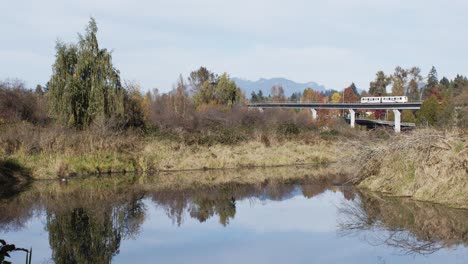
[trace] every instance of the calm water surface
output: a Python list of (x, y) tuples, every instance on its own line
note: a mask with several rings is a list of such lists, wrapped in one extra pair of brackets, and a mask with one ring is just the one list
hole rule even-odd
[[(33, 247), (33, 263), (286, 263), (468, 263), (468, 211), (451, 209), (438, 205), (416, 202), (406, 199), (396, 199), (358, 191), (350, 187), (338, 187), (322, 181), (307, 181), (284, 183), (277, 181), (265, 181), (260, 184), (217, 184), (211, 187), (195, 186), (172, 188), (161, 187), (160, 181), (122, 176), (89, 180), (73, 180), (65, 183), (55, 182), (41, 182), (26, 186), (12, 193), (1, 192), (3, 196), (0, 200), (0, 238), (21, 247)], [(13, 263), (24, 263), (24, 254), (16, 252), (12, 254)]]

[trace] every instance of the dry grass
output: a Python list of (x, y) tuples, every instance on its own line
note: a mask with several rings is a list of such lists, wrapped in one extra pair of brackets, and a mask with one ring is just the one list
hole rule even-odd
[(358, 177), (354, 179), (360, 186), (372, 190), (399, 196), (410, 196), (417, 200), (432, 201), (458, 207), (468, 208), (468, 138), (465, 133), (456, 131), (446, 132), (426, 129), (428, 130), (418, 130), (411, 133), (396, 136), (382, 143), (376, 143), (366, 144), (360, 147), (359, 155), (352, 161), (358, 164), (365, 164), (361, 167), (355, 169), (355, 173)]
[[(249, 137), (239, 141), (235, 144), (226, 144), (224, 140), (210, 140), (208, 144), (195, 143), (200, 140), (188, 141), (175, 132), (173, 138), (161, 134), (145, 133), (137, 131), (116, 131), (107, 127), (105, 123), (95, 122), (91, 128), (83, 131), (55, 126), (40, 127), (25, 123), (18, 123), (0, 127), (0, 159), (12, 159), (31, 171), (32, 177), (36, 179), (46, 179), (74, 175), (113, 173), (136, 171), (144, 172), (207, 169), (219, 169), (274, 166), (315, 163), (329, 163), (342, 159), (343, 151), (337, 151), (337, 137), (346, 131), (339, 127), (337, 131), (328, 129), (322, 131), (302, 130), (297, 134), (292, 134), (282, 131), (255, 130), (249, 132)], [(296, 127), (290, 124), (283, 130), (294, 132)], [(213, 137), (228, 137), (230, 136), (211, 132)]]

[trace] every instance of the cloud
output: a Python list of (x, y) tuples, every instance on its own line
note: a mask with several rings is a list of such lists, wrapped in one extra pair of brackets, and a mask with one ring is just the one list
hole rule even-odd
[[(167, 91), (180, 73), (187, 74), (197, 67), (204, 65), (217, 72), (225, 71), (234, 76), (256, 79), (263, 77), (286, 77), (301, 81), (317, 81), (331, 88), (341, 88), (353, 81), (365, 89), (375, 72), (382, 69), (390, 73), (396, 65), (408, 66), (419, 65), (427, 72), (433, 64), (437, 67), (440, 75), (452, 77), (457, 73), (468, 73), (468, 66), (464, 62), (468, 57), (464, 45), (468, 40), (464, 27), (468, 22), (464, 12), (468, 7), (467, 1), (453, 0), (448, 2), (415, 0), (372, 1), (366, 0), (346, 1), (342, 0), (320, 1), (293, 0), (286, 2), (278, 0), (234, 1), (201, 0), (197, 1), (152, 1), (90, 0), (67, 2), (57, 0), (9, 2), (7, 9), (0, 18), (0, 34), (8, 37), (0, 43), (0, 52), (4, 55), (0, 67), (0, 78), (13, 77), (24, 78), (28, 83), (37, 82), (45, 83), (49, 78), (54, 57), (55, 42), (58, 38), (68, 42), (76, 41), (76, 32), (82, 32), (91, 15), (98, 21), (100, 46), (114, 50), (114, 61), (121, 71), (123, 78), (138, 80), (147, 89), (157, 86)], [(23, 54), (16, 58), (13, 54)]]

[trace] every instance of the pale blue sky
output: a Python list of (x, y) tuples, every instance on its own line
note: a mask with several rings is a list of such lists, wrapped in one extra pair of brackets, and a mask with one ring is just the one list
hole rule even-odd
[(78, 32), (82, 32), (91, 15), (96, 18), (99, 28), (98, 36), (101, 46), (113, 50), (114, 61), (124, 80), (138, 81), (144, 89), (158, 88), (162, 91), (169, 91), (180, 73), (187, 76), (190, 71), (202, 65), (217, 73), (228, 72), (231, 76), (255, 80), (260, 78), (285, 77), (300, 82), (314, 81), (324, 85), (328, 88), (341, 89), (353, 81), (361, 88), (367, 89), (377, 70), (392, 72), (397, 64), (405, 67), (420, 66), (425, 76), (432, 65), (436, 66), (440, 76), (454, 77), (457, 73), (468, 74), (468, 0), (435, 1), (431, 0), (393, 0), (389, 1), (363, 0), (336, 0), (322, 1), (300, 0), (243, 0), (231, 1), (209, 0), (185, 1), (181, 0), (159, 1), (82, 0), (78, 1), (52, 0), (31, 1), (15, 0), (0, 0), (1, 13), (0, 22), (0, 79), (13, 78), (24, 79), (29, 87), (47, 83), (52, 71), (55, 41), (76, 42)]

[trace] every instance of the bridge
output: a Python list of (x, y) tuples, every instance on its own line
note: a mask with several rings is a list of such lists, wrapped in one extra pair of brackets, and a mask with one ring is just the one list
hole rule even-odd
[(268, 103), (263, 103), (254, 103), (248, 104), (248, 107), (253, 108), (257, 108), (262, 111), (266, 108), (287, 108), (298, 109), (307, 108), (311, 110), (313, 119), (317, 119), (317, 110), (321, 109), (325, 109), (336, 110), (341, 109), (348, 110), (350, 115), (350, 123), (351, 127), (355, 127), (356, 121), (356, 117), (355, 110), (393, 110), (395, 117), (394, 128), (396, 133), (399, 133), (401, 130), (401, 110), (419, 110), (423, 102), (394, 103), (362, 103), (358, 102), (354, 103), (324, 103), (302, 102), (290, 102)]

